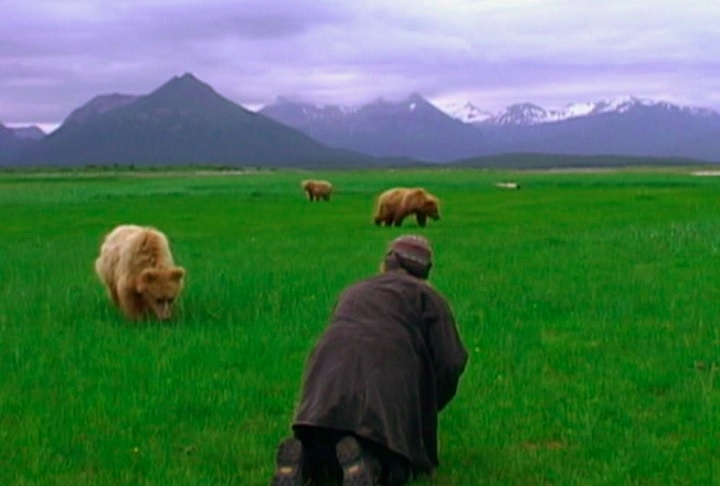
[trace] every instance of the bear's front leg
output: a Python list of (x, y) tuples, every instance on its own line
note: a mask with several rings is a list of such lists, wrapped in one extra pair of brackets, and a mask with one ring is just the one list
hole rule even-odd
[(113, 302), (116, 306), (120, 306), (120, 301), (116, 285), (115, 284), (111, 284), (108, 288), (110, 296)]
[(134, 319), (141, 319), (145, 313), (146, 309), (145, 303), (140, 294), (131, 289), (127, 289), (119, 293), (119, 306), (123, 313), (129, 318)]
[(425, 214), (421, 213), (416, 213), (416, 218), (417, 222), (420, 227), (425, 227), (427, 222), (427, 217)]

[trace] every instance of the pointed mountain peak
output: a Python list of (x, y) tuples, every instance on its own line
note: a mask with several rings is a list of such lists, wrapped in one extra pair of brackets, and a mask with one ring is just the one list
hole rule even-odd
[(149, 97), (169, 97), (171, 98), (180, 97), (189, 101), (200, 101), (220, 96), (209, 84), (205, 83), (190, 73), (186, 73), (181, 76), (175, 76), (150, 94)]
[(191, 73), (187, 72), (182, 75), (178, 77), (179, 76), (175, 76), (175, 78), (181, 80), (179, 81), (188, 82), (194, 82), (201, 83), (201, 81)]
[(157, 89), (144, 97), (141, 103), (144, 109), (170, 108), (187, 112), (193, 111), (197, 113), (209, 113), (217, 110), (240, 109), (248, 114), (253, 113), (241, 106), (234, 103), (220, 94), (212, 87), (190, 73), (186, 73), (181, 76), (175, 76)]
[(417, 93), (413, 93), (406, 99), (405, 104), (409, 110), (413, 111), (418, 109), (436, 111), (441, 111), (436, 106), (429, 102), (426, 98), (421, 95)]
[(180, 76), (174, 76), (167, 84), (171, 84), (179, 86), (210, 86), (200, 80), (195, 76), (191, 73), (187, 72)]

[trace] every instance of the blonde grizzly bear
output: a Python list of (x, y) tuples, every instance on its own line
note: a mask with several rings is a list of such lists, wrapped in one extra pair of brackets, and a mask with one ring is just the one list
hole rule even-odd
[(310, 201), (321, 201), (319, 200), (329, 201), (334, 188), (330, 182), (323, 180), (304, 180), (301, 184), (302, 188), (307, 194)]
[(175, 266), (166, 236), (155, 228), (132, 225), (120, 225), (113, 229), (105, 238), (101, 246), (99, 257), (95, 260), (95, 270), (115, 305), (130, 319), (138, 319), (154, 314), (160, 321), (171, 318), (173, 304), (183, 287), (184, 268)]
[(417, 223), (421, 227), (425, 227), (428, 217), (434, 220), (440, 220), (439, 199), (422, 188), (394, 188), (381, 193), (377, 200), (376, 211), (374, 217), (375, 224), (379, 226), (383, 224), (387, 226), (393, 225), (397, 227), (401, 226), (404, 219), (411, 214), (415, 214)]

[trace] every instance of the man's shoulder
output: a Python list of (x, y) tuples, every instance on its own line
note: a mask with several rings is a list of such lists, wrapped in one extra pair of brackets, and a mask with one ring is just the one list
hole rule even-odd
[(414, 276), (403, 272), (387, 272), (376, 277), (379, 281), (381, 280), (385, 282), (389, 285), (396, 285), (403, 288), (410, 289), (421, 294), (430, 296), (431, 299), (435, 300), (446, 301), (445, 297), (426, 280)]
[(401, 271), (388, 271), (364, 278), (353, 283), (346, 287), (344, 291), (366, 287), (371, 287), (379, 285), (395, 285), (403, 287), (412, 287), (416, 288), (420, 291), (426, 292), (442, 299), (444, 299), (440, 292), (435, 289), (428, 281), (421, 279)]
[(343, 294), (350, 292), (358, 292), (371, 289), (378, 290), (384, 287), (397, 287), (422, 286), (423, 282), (409, 275), (398, 272), (384, 272), (357, 280), (343, 289)]

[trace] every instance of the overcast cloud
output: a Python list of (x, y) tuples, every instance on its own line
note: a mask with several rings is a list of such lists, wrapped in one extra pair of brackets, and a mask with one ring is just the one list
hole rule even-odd
[(319, 103), (358, 104), (382, 97), (391, 100), (416, 92), (439, 104), (449, 100), (470, 101), (486, 111), (498, 111), (512, 103), (530, 101), (547, 108), (628, 95), (720, 110), (720, 5), (717, 0), (602, 0), (283, 0), (0, 0), (0, 122), (8, 124), (27, 122), (56, 123), (96, 95), (112, 93), (146, 94), (176, 75), (191, 72), (231, 100), (254, 110), (282, 95)]

